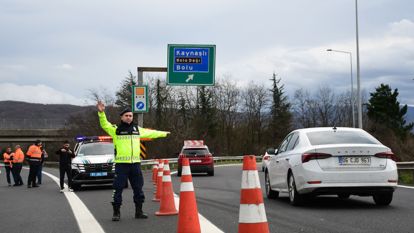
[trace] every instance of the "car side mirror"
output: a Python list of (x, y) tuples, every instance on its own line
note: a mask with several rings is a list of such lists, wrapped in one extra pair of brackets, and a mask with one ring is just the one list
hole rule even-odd
[(266, 154), (272, 155), (273, 154), (277, 154), (274, 152), (278, 149), (275, 150), (274, 148), (268, 148), (266, 152), (268, 153)]

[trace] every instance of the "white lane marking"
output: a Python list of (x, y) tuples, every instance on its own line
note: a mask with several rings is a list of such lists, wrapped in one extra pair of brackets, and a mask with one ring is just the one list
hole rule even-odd
[(410, 186), (398, 185), (398, 187), (406, 188), (410, 189), (414, 189), (414, 186)]
[[(202, 215), (200, 213), (198, 214), (199, 218), (201, 231), (203, 233), (225, 233), (221, 230), (211, 222)], [(179, 202), (180, 200), (178, 195), (174, 193), (174, 198), (175, 204), (177, 209), (179, 209)], [(175, 174), (178, 172), (176, 171), (172, 172), (171, 171), (171, 175)]]
[[(77, 195), (73, 192), (64, 192), (65, 196), (67, 199), (72, 210), (81, 232), (84, 233), (92, 232), (97, 233), (103, 233), (105, 232), (101, 226), (86, 206)], [(42, 173), (48, 176), (57, 183), (58, 187), (60, 187), (60, 180), (55, 176), (47, 172), (43, 171), (42, 172)], [(64, 184), (66, 190), (68, 188), (66, 184)], [(24, 168), (27, 169), (29, 168)]]

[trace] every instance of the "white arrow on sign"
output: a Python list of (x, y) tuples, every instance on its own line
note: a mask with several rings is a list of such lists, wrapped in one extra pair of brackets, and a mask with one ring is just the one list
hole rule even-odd
[(194, 74), (190, 74), (189, 76), (188, 74), (188, 78), (186, 80), (187, 83), (191, 80), (195, 79), (194, 78)]

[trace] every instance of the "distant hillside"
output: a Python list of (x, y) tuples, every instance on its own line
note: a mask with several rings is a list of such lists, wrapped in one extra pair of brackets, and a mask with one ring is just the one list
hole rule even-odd
[(408, 106), (407, 115), (406, 113), (406, 118), (407, 122), (414, 122), (414, 106)]
[(0, 101), (0, 129), (15, 129), (19, 128), (23, 129), (42, 128), (58, 128), (63, 127), (70, 116), (84, 112), (92, 106), (80, 106), (60, 104), (42, 104), (11, 101)]
[[(406, 123), (414, 122), (414, 106), (408, 106), (407, 113), (405, 117), (406, 121), (408, 122)], [(414, 129), (411, 131), (414, 132)]]

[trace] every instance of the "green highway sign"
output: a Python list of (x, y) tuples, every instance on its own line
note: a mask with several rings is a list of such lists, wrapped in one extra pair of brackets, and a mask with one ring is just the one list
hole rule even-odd
[(148, 94), (148, 90), (147, 86), (132, 86), (132, 111), (135, 113), (141, 113), (148, 112), (148, 107), (149, 109), (148, 102), (148, 97), (147, 99)]
[(186, 85), (190, 86), (215, 85), (215, 57), (216, 45), (199, 45), (173, 44), (168, 44), (168, 49), (167, 85)]

